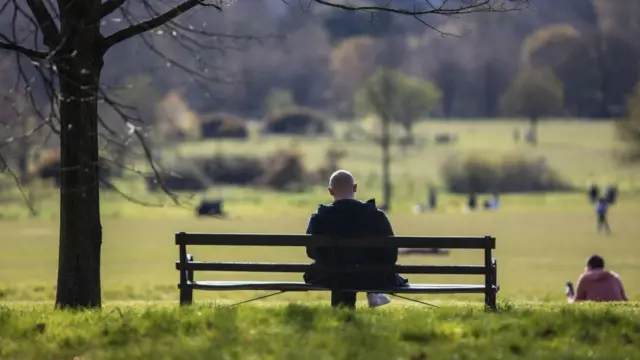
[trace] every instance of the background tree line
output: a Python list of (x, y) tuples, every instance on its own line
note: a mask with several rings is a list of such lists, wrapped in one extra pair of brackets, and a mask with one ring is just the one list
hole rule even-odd
[[(432, 83), (440, 93), (438, 104), (428, 115), (455, 118), (480, 118), (530, 114), (521, 106), (504, 103), (510, 89), (528, 83), (521, 81), (529, 74), (544, 71), (545, 77), (562, 97), (559, 103), (540, 110), (545, 115), (590, 117), (616, 117), (627, 113), (626, 101), (638, 80), (640, 49), (636, 40), (640, 33), (640, 5), (622, 0), (536, 0), (529, 10), (517, 13), (472, 14), (459, 18), (434, 18), (432, 23), (440, 32), (391, 14), (330, 11), (326, 8), (292, 6), (266, 0), (235, 4), (223, 13), (219, 21), (213, 22), (194, 14), (190, 22), (205, 24), (208, 31), (246, 36), (255, 36), (256, 40), (221, 41), (217, 49), (197, 55), (172, 41), (171, 31), (160, 30), (118, 45), (107, 56), (102, 81), (137, 108), (144, 120), (152, 124), (158, 116), (157, 105), (171, 94), (178, 94), (196, 114), (223, 111), (250, 118), (263, 117), (270, 109), (274, 93), (285, 93), (295, 105), (316, 109), (338, 117), (351, 118), (357, 114), (355, 103), (357, 91), (381, 66), (391, 67), (409, 76)], [(200, 81), (173, 69), (177, 64), (198, 68), (218, 80), (204, 88)], [(15, 62), (4, 59), (1, 64), (4, 72), (17, 71)], [(114, 15), (103, 20), (116, 26), (123, 20)], [(10, 116), (8, 106), (2, 106), (3, 117)], [(173, 61), (155, 55), (160, 50)], [(134, 57), (136, 61), (116, 61)]]

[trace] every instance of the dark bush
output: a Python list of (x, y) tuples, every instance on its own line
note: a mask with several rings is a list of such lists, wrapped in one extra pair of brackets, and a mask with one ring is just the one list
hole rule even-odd
[(260, 178), (259, 183), (264, 186), (278, 190), (294, 190), (297, 186), (298, 188), (306, 182), (306, 174), (303, 162), (302, 156), (298, 151), (292, 150), (280, 150), (265, 160), (265, 174)]
[(61, 177), (60, 170), (60, 160), (59, 156), (57, 157), (48, 158), (35, 166), (35, 173), (38, 178), (42, 179), (49, 180), (53, 179), (56, 183), (57, 186), (59, 186)]
[(527, 192), (562, 191), (572, 190), (572, 186), (563, 180), (555, 170), (550, 168), (544, 158), (536, 159), (530, 159), (520, 156), (504, 157), (501, 161), (496, 162), (476, 157), (470, 157), (463, 160), (453, 158), (446, 161), (442, 167), (442, 174), (448, 190), (453, 193), (486, 193), (495, 192), (504, 193)]
[(456, 134), (444, 133), (437, 133), (434, 138), (435, 143), (438, 144), (448, 144), (457, 142), (457, 136)]
[[(199, 191), (206, 190), (207, 185), (211, 183), (220, 184), (247, 185), (254, 184), (264, 173), (264, 166), (263, 162), (260, 158), (243, 156), (224, 156), (218, 155), (211, 158), (199, 158), (184, 160), (192, 163), (192, 166), (199, 171), (188, 168), (169, 170), (162, 173), (161, 178), (166, 188), (172, 191)], [(152, 173), (147, 178), (147, 189), (150, 191), (157, 191), (161, 188)]]
[[(207, 159), (190, 159), (197, 172), (187, 169), (170, 171), (166, 171), (161, 174), (161, 178), (166, 188), (172, 191), (204, 191), (209, 184), (253, 185), (262, 186), (278, 190), (293, 190), (306, 182), (307, 176), (303, 164), (302, 157), (298, 152), (291, 150), (281, 150), (266, 158), (242, 156), (237, 155), (231, 156), (217, 156)], [(148, 191), (157, 191), (162, 189), (152, 174), (146, 177)]]
[[(183, 169), (172, 171), (168, 170), (160, 173), (159, 176), (165, 188), (170, 191), (203, 191), (207, 189), (207, 184), (191, 170)], [(151, 192), (160, 191), (162, 188), (154, 173), (147, 175), (145, 178), (147, 187), (147, 191)]]
[(196, 210), (196, 216), (219, 216), (224, 214), (223, 205), (224, 201), (219, 199), (220, 200), (205, 200), (203, 199), (197, 207)]
[(209, 159), (199, 159), (195, 160), (196, 165), (209, 179), (215, 183), (224, 184), (245, 185), (254, 184), (265, 172), (265, 165), (263, 160), (257, 157), (241, 156), (238, 155), (228, 156), (217, 155)]
[(241, 118), (232, 114), (224, 113), (215, 113), (201, 116), (201, 138), (226, 138), (247, 139), (249, 132), (245, 123)]
[(281, 111), (266, 118), (263, 129), (264, 133), (281, 134), (312, 135), (330, 135), (332, 132), (329, 122), (313, 110), (296, 107)]
[[(60, 188), (61, 184), (61, 161), (59, 153), (55, 152), (42, 157), (38, 164), (36, 164), (34, 172), (35, 177), (45, 180), (53, 180), (57, 188)], [(110, 182), (116, 165), (109, 162), (101, 158), (99, 161), (99, 176), (101, 180), (99, 187), (102, 189), (110, 189), (113, 187)]]

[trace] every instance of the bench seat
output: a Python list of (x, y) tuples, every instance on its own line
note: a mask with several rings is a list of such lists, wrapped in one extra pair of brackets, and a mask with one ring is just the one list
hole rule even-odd
[[(202, 290), (230, 291), (233, 290), (296, 291), (327, 291), (332, 289), (310, 284), (302, 282), (278, 282), (256, 281), (188, 281), (187, 286), (193, 289)], [(349, 291), (387, 293), (441, 294), (460, 293), (485, 293), (485, 285), (465, 284), (411, 284), (404, 287), (395, 287), (380, 289), (343, 289)]]

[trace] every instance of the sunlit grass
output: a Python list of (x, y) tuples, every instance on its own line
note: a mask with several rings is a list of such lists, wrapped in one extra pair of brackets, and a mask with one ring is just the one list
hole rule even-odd
[[(496, 257), (499, 263), (500, 299), (562, 300), (565, 280), (575, 281), (589, 255), (600, 252), (607, 261), (607, 266), (620, 273), (632, 299), (640, 295), (640, 262), (636, 261), (640, 250), (640, 232), (640, 198), (626, 194), (611, 210), (610, 221), (615, 235), (608, 237), (596, 234), (594, 211), (583, 194), (570, 195), (522, 196), (504, 197), (501, 210), (494, 212), (464, 213), (461, 209), (463, 199), (451, 198), (449, 208), (443, 198), (443, 208), (435, 213), (413, 214), (408, 211), (390, 213), (390, 217), (397, 234), (418, 235), (492, 235), (497, 237)], [(173, 236), (177, 231), (264, 233), (301, 233), (305, 231), (309, 214), (315, 210), (317, 203), (309, 199), (309, 203), (293, 206), (266, 197), (261, 203), (250, 205), (254, 210), (244, 212), (244, 201), (229, 203), (229, 219), (195, 218), (190, 210), (179, 216), (132, 216), (108, 217), (103, 220), (104, 233), (102, 267), (104, 296), (107, 301), (136, 299), (145, 300), (177, 300), (178, 273), (173, 267), (178, 255)], [(58, 228), (56, 220), (0, 221), (0, 300), (53, 300), (57, 264)], [(308, 262), (304, 249), (290, 248), (227, 247), (212, 249), (194, 247), (191, 251), (201, 260)], [(470, 264), (482, 262), (482, 252), (454, 251), (448, 256), (403, 256), (399, 262), (411, 264)], [(246, 279), (263, 280), (276, 279), (301, 280), (300, 274), (258, 274), (213, 273), (200, 275), (200, 279)], [(481, 282), (480, 278), (460, 276), (436, 277), (409, 275), (412, 282)], [(196, 293), (196, 299), (242, 299), (257, 294), (252, 292)], [(321, 293), (288, 294), (279, 300), (327, 300), (329, 295)], [(481, 300), (480, 296), (456, 296), (452, 299)], [(137, 208), (129, 204), (118, 209), (124, 214)]]
[(597, 305), (571, 306), (552, 304), (529, 304), (505, 303), (498, 314), (485, 313), (477, 306), (449, 305), (436, 309), (413, 306), (371, 310), (361, 309), (355, 314), (342, 311), (333, 311), (325, 306), (294, 304), (269, 307), (244, 306), (239, 308), (219, 309), (208, 307), (181, 308), (150, 304), (135, 304), (82, 313), (55, 312), (49, 307), (8, 306), (0, 308), (0, 358), (9, 360), (54, 359), (363, 359), (600, 359), (635, 359), (640, 353), (640, 307), (637, 303), (618, 306)]

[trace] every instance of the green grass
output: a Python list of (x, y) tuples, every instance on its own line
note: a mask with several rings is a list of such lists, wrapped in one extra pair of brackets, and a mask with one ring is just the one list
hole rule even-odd
[[(411, 235), (493, 235), (497, 237), (496, 256), (499, 262), (499, 282), (502, 288), (498, 298), (514, 300), (562, 300), (564, 281), (576, 279), (589, 255), (600, 252), (610, 268), (620, 273), (631, 297), (637, 300), (640, 295), (640, 263), (636, 260), (640, 250), (640, 232), (640, 196), (624, 195), (611, 211), (610, 222), (615, 235), (608, 237), (596, 234), (594, 211), (584, 195), (549, 195), (545, 197), (504, 196), (502, 210), (495, 212), (464, 213), (452, 205), (448, 211), (415, 215), (407, 212), (390, 214), (396, 233)], [(275, 233), (300, 233), (305, 230), (308, 215), (315, 207), (310, 204), (297, 212), (246, 215), (231, 208), (231, 218), (224, 220), (191, 217), (125, 218), (107, 218), (103, 220), (104, 232), (102, 273), (105, 300), (177, 300), (177, 271), (172, 267), (178, 253), (172, 236), (177, 231)], [(42, 220), (0, 221), (0, 300), (49, 300), (53, 299), (56, 274), (58, 230), (56, 221)], [(209, 249), (194, 247), (192, 251), (198, 260), (308, 262), (303, 249), (295, 248), (264, 249), (259, 247)], [(455, 250), (448, 257), (416, 256), (402, 257), (400, 262), (410, 264), (482, 263), (482, 252)], [(301, 279), (298, 274), (260, 274), (214, 273), (202, 275), (211, 279)], [(481, 278), (461, 276), (439, 277), (410, 275), (410, 282), (480, 282)], [(196, 299), (242, 299), (257, 294), (249, 292), (226, 292), (222, 293), (196, 293)], [(327, 300), (327, 294), (319, 293), (287, 295), (273, 300)], [(480, 300), (480, 296), (460, 296), (452, 299)], [(268, 201), (263, 206), (272, 206)]]
[[(177, 272), (173, 266), (178, 254), (172, 238), (176, 231), (274, 233), (302, 233), (309, 215), (319, 203), (329, 202), (325, 189), (318, 188), (296, 194), (234, 187), (213, 188), (206, 196), (223, 196), (228, 219), (194, 219), (192, 206), (198, 199), (182, 193), (180, 206), (171, 205), (166, 196), (145, 193), (142, 182), (129, 179), (117, 184), (125, 193), (149, 204), (142, 207), (112, 193), (101, 194), (104, 232), (102, 263), (104, 311), (74, 314), (52, 310), (57, 272), (58, 206), (56, 190), (45, 187), (34, 189), (39, 216), (30, 219), (14, 188), (0, 193), (0, 359), (231, 359), (606, 359), (637, 359), (640, 354), (640, 262), (636, 261), (640, 250), (640, 196), (636, 182), (638, 168), (621, 167), (611, 158), (617, 147), (611, 122), (551, 122), (541, 124), (541, 145), (535, 149), (510, 141), (513, 127), (524, 128), (524, 122), (425, 122), (416, 129), (418, 137), (441, 131), (456, 132), (461, 140), (457, 145), (416, 148), (403, 158), (396, 156), (393, 166), (396, 189), (391, 220), (398, 235), (496, 235), (501, 312), (489, 315), (479, 311), (481, 295), (415, 296), (443, 306), (439, 309), (424, 308), (396, 298), (389, 306), (375, 311), (360, 309), (355, 318), (328, 310), (328, 293), (286, 294), (231, 311), (210, 307), (244, 300), (263, 292), (195, 292), (196, 306), (190, 309), (177, 308)], [(414, 203), (425, 202), (427, 181), (439, 181), (439, 166), (449, 155), (464, 154), (495, 156), (512, 153), (544, 157), (567, 178), (581, 186), (594, 179), (600, 183), (617, 182), (623, 189), (620, 202), (611, 209), (610, 222), (615, 235), (608, 237), (596, 234), (593, 210), (583, 193), (520, 195), (504, 195), (500, 212), (463, 213), (464, 197), (442, 194), (437, 212), (417, 215), (411, 213)], [(633, 302), (624, 305), (598, 304), (563, 305), (564, 281), (577, 279), (587, 257), (595, 252), (604, 256), (608, 267), (619, 273)], [(308, 138), (299, 144), (310, 168), (320, 165), (329, 146), (344, 146), (350, 154), (344, 163), (360, 180), (361, 198), (379, 197), (379, 181), (369, 175), (378, 172), (378, 149), (370, 144)], [(218, 249), (193, 248), (197, 260), (308, 262), (303, 249), (287, 248), (270, 249), (225, 247)], [(262, 138), (243, 143), (230, 142), (185, 144), (180, 151), (188, 155), (221, 151), (231, 153), (260, 153), (289, 145), (291, 138)], [(482, 253), (456, 250), (446, 257), (420, 256), (401, 257), (402, 264), (481, 264)], [(220, 273), (204, 275), (209, 279), (300, 280), (300, 275)], [(410, 282), (482, 282), (481, 278), (462, 276), (411, 276)]]
[[(502, 287), (499, 298), (521, 300), (561, 300), (564, 281), (576, 279), (587, 255), (601, 253), (611, 268), (620, 273), (632, 298), (640, 296), (640, 266), (635, 256), (640, 252), (640, 195), (628, 186), (621, 194), (621, 202), (613, 207), (610, 217), (615, 236), (607, 237), (596, 235), (593, 210), (584, 193), (520, 195), (504, 195), (500, 212), (465, 213), (461, 211), (465, 198), (443, 193), (437, 213), (412, 215), (413, 204), (425, 201), (426, 189), (416, 180), (413, 189), (406, 183), (412, 179), (427, 179), (437, 172), (438, 162), (455, 153), (507, 153), (515, 151), (545, 155), (566, 176), (587, 182), (589, 174), (605, 179), (621, 179), (637, 170), (633, 168), (619, 168), (611, 157), (617, 146), (611, 122), (582, 122), (562, 121), (544, 122), (541, 126), (541, 144), (537, 149), (511, 143), (511, 129), (524, 126), (524, 122), (493, 121), (481, 122), (455, 121), (421, 123), (416, 129), (417, 136), (427, 136), (430, 132), (449, 131), (458, 133), (460, 142), (452, 146), (428, 146), (393, 167), (397, 169), (410, 165), (411, 176), (404, 178), (398, 169), (395, 179), (397, 190), (391, 217), (396, 233), (414, 235), (495, 235), (498, 240), (499, 281)], [(226, 187), (211, 190), (207, 196), (224, 196), (229, 218), (220, 220), (194, 218), (192, 205), (198, 199), (182, 194), (183, 206), (174, 206), (163, 194), (146, 194), (142, 182), (127, 181), (117, 184), (128, 194), (154, 206), (142, 206), (125, 200), (118, 194), (102, 193), (104, 237), (102, 271), (105, 300), (176, 300), (177, 273), (172, 266), (178, 254), (172, 236), (177, 231), (282, 233), (299, 233), (304, 231), (308, 215), (320, 203), (329, 202), (326, 190), (319, 188), (300, 193), (280, 193), (258, 189)], [(58, 215), (57, 192), (46, 188), (36, 195), (39, 217), (27, 219), (25, 205), (18, 200), (3, 203), (0, 214), (0, 301), (49, 300), (53, 299), (57, 265)], [(302, 249), (223, 248), (214, 250), (193, 249), (196, 258), (204, 260), (308, 261)], [(475, 263), (482, 261), (481, 254), (465, 251), (453, 251), (449, 257), (410, 256), (402, 258), (401, 262), (411, 264)], [(367, 171), (376, 169), (376, 162), (359, 161), (359, 152), (375, 154), (373, 145), (344, 142), (338, 145), (347, 147), (351, 154), (346, 163), (361, 179)], [(290, 140), (269, 137), (244, 143), (222, 143), (224, 151), (244, 152), (274, 148)], [(300, 143), (301, 148), (312, 160), (321, 161), (323, 152), (332, 143), (326, 139), (310, 139)], [(256, 294), (250, 293), (196, 294), (197, 299), (237, 299)], [(410, 276), (410, 281), (468, 282), (481, 280), (467, 277), (441, 278)], [(208, 274), (210, 278), (265, 279), (265, 274)], [(326, 294), (294, 294), (285, 296), (281, 300), (326, 300)], [(212, 153), (211, 143), (185, 144), (183, 151)], [(360, 198), (379, 197), (378, 186), (369, 186), (362, 179)], [(280, 279), (300, 279), (299, 274), (280, 275)], [(455, 298), (478, 300), (477, 296), (459, 296)]]
[(447, 305), (438, 309), (414, 307), (369, 310), (363, 309), (353, 314), (323, 307), (294, 304), (270, 307), (245, 306), (240, 308), (220, 309), (209, 307), (180, 308), (172, 306), (155, 305), (112, 307), (99, 311), (77, 313), (54, 311), (47, 307), (29, 306), (0, 307), (0, 358), (7, 360), (56, 359), (186, 359), (347, 359), (351, 360), (424, 359), (568, 359), (636, 359), (640, 354), (640, 303), (613, 306), (586, 304), (581, 306), (509, 304), (498, 314), (484, 313), (478, 307)]

